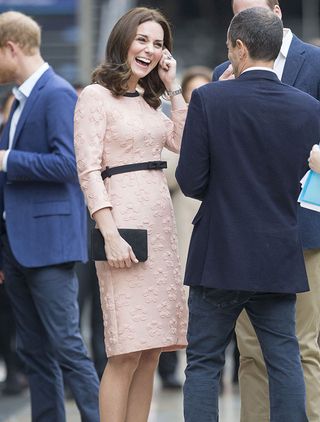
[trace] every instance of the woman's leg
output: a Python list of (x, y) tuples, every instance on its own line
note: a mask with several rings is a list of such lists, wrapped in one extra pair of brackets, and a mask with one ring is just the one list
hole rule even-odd
[(153, 390), (154, 374), (157, 367), (161, 349), (154, 349), (142, 352), (139, 364), (134, 374), (129, 393), (126, 422), (147, 422), (149, 413)]
[(137, 370), (142, 352), (136, 352), (128, 354), (110, 357), (101, 380), (99, 396), (100, 422), (126, 422), (126, 417), (129, 391), (135, 371)]

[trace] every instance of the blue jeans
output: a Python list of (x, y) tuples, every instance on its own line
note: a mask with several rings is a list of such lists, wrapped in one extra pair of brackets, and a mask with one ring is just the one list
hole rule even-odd
[(4, 235), (2, 239), (3, 247), (2, 251), (5, 276), (5, 287), (8, 293), (13, 309), (17, 326), (17, 334), (18, 352), (26, 367), (31, 396), (32, 422), (65, 422), (65, 416), (63, 380), (62, 372), (72, 392), (80, 412), (82, 422), (99, 422), (98, 392), (99, 386), (99, 381), (93, 364), (89, 358), (79, 330), (79, 312), (77, 299), (78, 285), (72, 262), (49, 267), (35, 268), (26, 268), (19, 264), (13, 255), (7, 239)]
[(218, 289), (199, 287), (191, 287), (189, 297), (189, 318), (186, 379), (184, 387), (184, 408), (185, 422), (218, 422), (219, 418), (218, 402), (220, 374), (225, 362), (225, 350), (234, 332), (236, 321), (241, 311), (245, 308), (254, 327), (261, 347), (268, 371), (270, 398), (270, 422), (308, 422), (305, 407), (305, 388), (298, 344), (295, 334), (295, 304), (296, 296), (292, 294), (260, 293), (240, 291), (230, 291)]

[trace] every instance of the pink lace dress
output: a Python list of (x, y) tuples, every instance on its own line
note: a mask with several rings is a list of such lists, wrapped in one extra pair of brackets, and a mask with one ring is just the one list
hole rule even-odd
[(110, 268), (106, 262), (95, 262), (99, 281), (104, 324), (106, 352), (108, 356), (155, 348), (161, 348), (166, 351), (175, 350), (186, 346), (187, 309), (184, 288), (182, 284), (180, 266), (177, 247), (177, 238), (173, 210), (165, 176), (161, 170), (148, 170), (114, 175), (102, 182), (101, 171), (107, 166), (112, 167), (127, 164), (161, 159), (161, 152), (164, 147), (179, 153), (183, 128), (186, 115), (186, 108), (173, 112), (173, 122), (160, 111), (152, 109), (141, 96), (116, 98), (106, 89), (96, 83), (85, 88), (79, 98), (75, 113), (75, 149), (80, 183), (91, 215), (97, 210), (107, 207), (112, 207), (112, 214), (118, 228), (142, 228), (148, 230), (148, 261), (123, 269)]

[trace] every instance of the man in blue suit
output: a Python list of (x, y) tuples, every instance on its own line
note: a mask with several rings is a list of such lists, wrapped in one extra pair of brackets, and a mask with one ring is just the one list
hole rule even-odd
[(195, 218), (186, 271), (185, 283), (190, 286), (186, 382), (184, 388), (185, 422), (218, 422), (218, 401), (219, 379), (224, 362), (225, 349), (234, 331), (236, 321), (242, 310), (246, 310), (257, 333), (269, 373), (271, 422), (306, 422), (305, 389), (298, 342), (295, 333), (295, 309), (296, 293), (309, 290), (297, 222), (297, 199), (300, 188), (300, 179), (307, 170), (307, 157), (312, 146), (320, 137), (320, 103), (309, 95), (281, 83), (273, 70), (273, 65), (281, 47), (283, 26), (280, 19), (266, 8), (250, 8), (236, 15), (230, 25), (227, 39), (228, 53), (236, 79), (209, 84), (195, 91), (190, 103), (176, 176), (182, 190), (186, 195), (203, 201)]
[(62, 372), (71, 389), (80, 410), (82, 421), (98, 422), (98, 377), (79, 333), (79, 315), (77, 301), (77, 280), (73, 268), (74, 262), (86, 260), (86, 230), (84, 201), (78, 184), (73, 144), (73, 112), (77, 97), (73, 88), (53, 71), (40, 55), (40, 29), (37, 23), (27, 16), (17, 12), (7, 12), (0, 15), (0, 84), (15, 82), (19, 86), (13, 90), (16, 99), (0, 142), (0, 214), (2, 221), (1, 253), (3, 261), (3, 272), (1, 276), (11, 301), (17, 325), (18, 351), (26, 365), (31, 394), (32, 422), (65, 422), (63, 382)]
[[(320, 349), (317, 341), (320, 334), (320, 213), (302, 208), (298, 206), (298, 216), (301, 240), (304, 251), (304, 257), (310, 288), (310, 292), (297, 295), (296, 312), (296, 334), (298, 338), (306, 386), (307, 412), (309, 422), (320, 422)], [(241, 422), (257, 422), (257, 413), (259, 413), (259, 422), (269, 422), (268, 389), (267, 372), (259, 344), (255, 332), (245, 311), (239, 317), (236, 327), (237, 340), (241, 356), (239, 374), (240, 391), (242, 403), (241, 410)], [(285, 27), (281, 50), (275, 62), (274, 69), (282, 82), (295, 87), (320, 100), (320, 48), (311, 45), (303, 42), (293, 34), (289, 29)], [(234, 14), (251, 7), (264, 7), (270, 9), (281, 19), (282, 15), (278, 0), (232, 0)], [(218, 80), (230, 62), (226, 62), (215, 69), (213, 79)], [(232, 67), (225, 72), (224, 77), (232, 72)]]

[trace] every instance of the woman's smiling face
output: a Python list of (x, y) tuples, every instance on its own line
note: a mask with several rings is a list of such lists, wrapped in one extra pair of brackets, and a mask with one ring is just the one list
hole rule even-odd
[(163, 47), (164, 32), (160, 24), (154, 21), (148, 21), (141, 24), (137, 27), (136, 35), (128, 51), (127, 60), (132, 71), (132, 75), (129, 81), (137, 83), (139, 79), (143, 78), (155, 68), (159, 62), (162, 56), (164, 45)]

